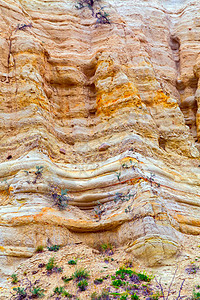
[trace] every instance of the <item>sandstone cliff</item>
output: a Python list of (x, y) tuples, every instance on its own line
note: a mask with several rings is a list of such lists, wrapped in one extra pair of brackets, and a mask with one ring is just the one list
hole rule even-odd
[[(32, 256), (38, 245), (55, 244), (65, 246), (80, 242), (97, 249), (104, 242), (126, 249), (127, 253), (147, 266), (166, 264), (184, 248), (185, 237), (190, 234), (197, 239), (200, 232), (200, 167), (199, 154), (200, 124), (200, 59), (199, 52), (200, 19), (198, 15), (200, 11), (200, 1), (174, 1), (170, 0), (132, 1), (109, 0), (95, 1), (92, 7), (76, 8), (77, 2), (70, 0), (0, 0), (1, 19), (0, 26), (1, 57), (0, 64), (0, 250), (0, 280), (12, 273), (19, 263)], [(61, 191), (68, 201), (68, 206), (63, 211), (58, 208)], [(107, 12), (109, 20), (106, 24), (94, 16), (99, 11)]]

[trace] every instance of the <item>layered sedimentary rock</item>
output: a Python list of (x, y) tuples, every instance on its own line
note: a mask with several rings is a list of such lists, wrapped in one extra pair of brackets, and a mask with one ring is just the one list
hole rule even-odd
[[(75, 1), (21, 0), (0, 0), (1, 17), (0, 28), (1, 53), (0, 70), (0, 223), (0, 275), (2, 279), (14, 269), (24, 259), (32, 256), (37, 246), (51, 244), (68, 245), (80, 240), (95, 248), (106, 241), (119, 246), (126, 246), (129, 253), (150, 265), (165, 263), (181, 248), (182, 234), (196, 235), (200, 234), (200, 203), (199, 132), (200, 128), (199, 107), (199, 88), (200, 66), (199, 49), (200, 20), (198, 16), (200, 5), (198, 1), (145, 1), (121, 1), (117, 0), (97, 1), (91, 6), (80, 7)], [(68, 198), (69, 204), (63, 211), (58, 208), (61, 191)], [(95, 16), (100, 10), (109, 14), (109, 21), (105, 24)]]

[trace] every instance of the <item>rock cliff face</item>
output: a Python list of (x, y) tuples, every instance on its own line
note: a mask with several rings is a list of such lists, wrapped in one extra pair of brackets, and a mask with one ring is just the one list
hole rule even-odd
[[(100, 0), (89, 6), (82, 2), (84, 7), (71, 0), (0, 0), (1, 19), (0, 26), (0, 187), (0, 275), (1, 279), (12, 272), (19, 263), (33, 254), (37, 246), (50, 244), (69, 245), (79, 241), (96, 248), (103, 243), (109, 242), (118, 247), (123, 245), (128, 253), (150, 266), (167, 263), (181, 248), (184, 234), (200, 235), (200, 170), (199, 166), (200, 116), (200, 71), (199, 40), (200, 30), (200, 1), (164, 1)], [(69, 205), (63, 210), (59, 209), (67, 199)]]

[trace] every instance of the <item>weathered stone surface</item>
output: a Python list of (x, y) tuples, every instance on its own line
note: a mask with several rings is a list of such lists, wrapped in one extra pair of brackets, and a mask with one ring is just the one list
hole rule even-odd
[[(150, 266), (164, 264), (180, 250), (183, 234), (200, 235), (200, 213), (199, 122), (199, 63), (199, 20), (196, 16), (200, 8), (198, 1), (128, 1), (111, 0), (94, 3), (95, 11), (101, 4), (109, 15), (111, 24), (98, 24), (88, 8), (77, 10), (73, 1), (0, 0), (1, 17), (0, 30), (1, 55), (0, 68), (0, 225), (0, 278), (10, 275), (19, 262), (32, 255), (38, 245), (47, 245), (49, 239), (53, 244), (66, 245), (80, 240), (94, 248), (105, 242), (111, 242), (117, 246), (126, 246), (131, 254)], [(53, 194), (66, 190), (70, 205), (63, 211), (57, 208)], [(110, 145), (106, 151), (98, 151), (102, 144)], [(65, 149), (65, 156), (60, 152)]]

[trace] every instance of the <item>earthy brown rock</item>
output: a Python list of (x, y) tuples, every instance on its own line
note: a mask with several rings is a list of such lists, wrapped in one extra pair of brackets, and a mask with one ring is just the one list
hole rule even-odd
[(58, 151), (61, 151), (59, 152), (65, 155), (66, 154), (66, 150), (62, 148)]
[(108, 149), (111, 145), (107, 143), (104, 143), (99, 146), (99, 151), (104, 151)]
[[(64, 245), (81, 241), (94, 248), (105, 242), (114, 243), (116, 247), (126, 247), (129, 254), (149, 266), (167, 264), (182, 248), (182, 241), (185, 235), (200, 235), (200, 192), (199, 143), (199, 73), (199, 36), (200, 32), (199, 19), (196, 15), (200, 8), (199, 1), (168, 1), (123, 1), (115, 0), (95, 2), (93, 9), (97, 12), (100, 5), (109, 15), (109, 23), (96, 18), (89, 8), (77, 9), (73, 1), (32, 1), (0, 0), (1, 13), (0, 34), (1, 51), (0, 72), (0, 255), (0, 276), (2, 280), (13, 271), (20, 262), (32, 256), (37, 246), (51, 244)], [(67, 209), (59, 206), (64, 197), (68, 204)], [(105, 151), (99, 151), (102, 145), (109, 145)], [(65, 155), (60, 154), (62, 148), (66, 151)]]

